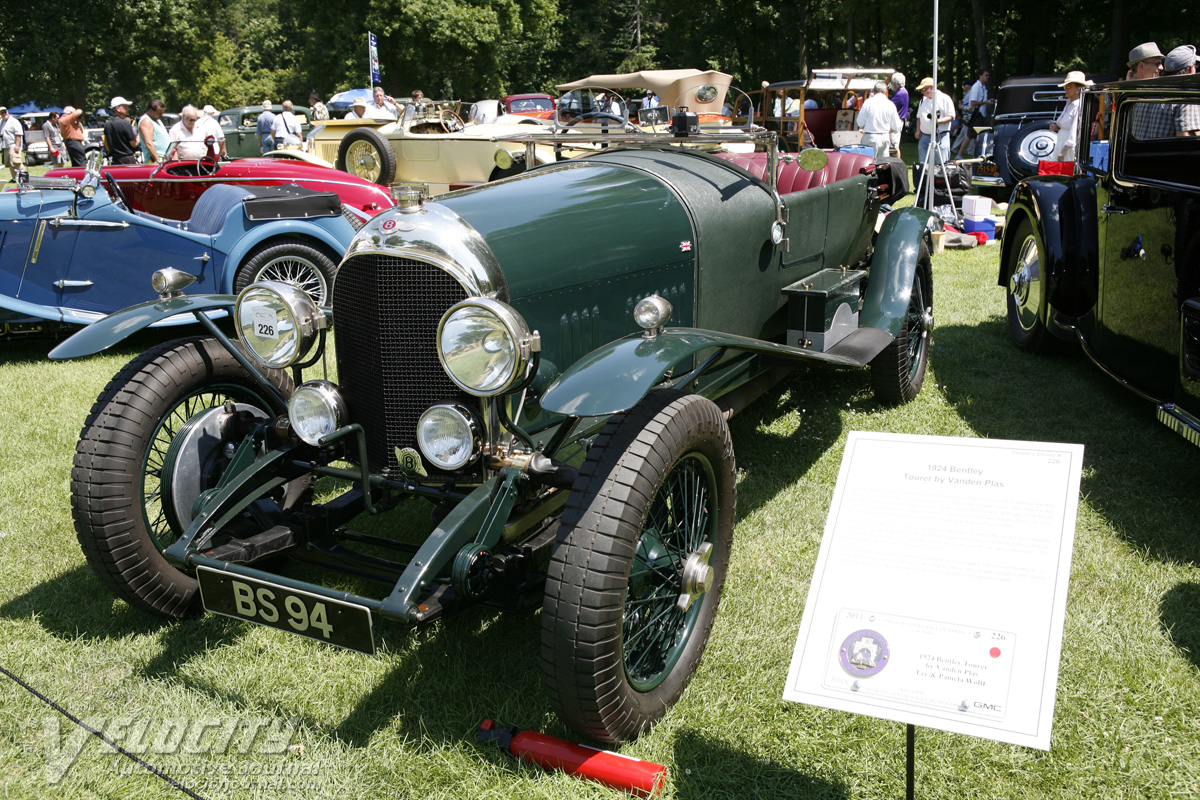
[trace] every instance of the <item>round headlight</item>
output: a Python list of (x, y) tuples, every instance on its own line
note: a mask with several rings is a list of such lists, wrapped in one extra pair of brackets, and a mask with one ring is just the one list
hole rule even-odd
[(459, 469), (475, 460), (480, 450), (480, 439), (477, 426), (469, 412), (461, 406), (450, 404), (432, 406), (423, 413), (418, 422), (417, 431), (418, 444), (422, 452), (431, 463), (440, 469), (450, 471)]
[(346, 405), (335, 385), (325, 380), (308, 381), (295, 390), (288, 403), (289, 420), (292, 428), (300, 439), (313, 446), (317, 446), (321, 438), (332, 433), (342, 426), (346, 417)]
[(494, 162), (497, 167), (502, 170), (506, 170), (511, 168), (514, 162), (512, 154), (508, 151), (504, 149), (498, 149), (494, 155)]
[(672, 312), (672, 306), (670, 302), (658, 295), (651, 295), (642, 299), (635, 305), (634, 312), (635, 322), (644, 329), (651, 330), (659, 328), (669, 319)]
[(252, 284), (243, 290), (236, 301), (235, 314), (240, 339), (256, 360), (269, 368), (284, 368), (296, 362), (309, 350), (317, 333), (321, 312), (309, 294), (294, 286), (282, 282), (264, 281)]
[(474, 298), (460, 302), (448, 310), (438, 326), (438, 355), (443, 367), (451, 379), (462, 389), (477, 396), (492, 396), (505, 392), (524, 378), (528, 370), (534, 339), (522, 317), (512, 308), (501, 302), (485, 298)]

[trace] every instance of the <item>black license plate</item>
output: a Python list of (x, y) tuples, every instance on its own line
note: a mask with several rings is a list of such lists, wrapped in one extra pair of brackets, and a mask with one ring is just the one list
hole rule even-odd
[(196, 572), (204, 608), (210, 612), (245, 620), (368, 654), (374, 654), (372, 618), (370, 610), (365, 606), (332, 599), (307, 592), (202, 566)]
[(993, 163), (988, 163), (985, 162), (974, 165), (974, 175), (978, 177), (999, 177), (998, 166)]

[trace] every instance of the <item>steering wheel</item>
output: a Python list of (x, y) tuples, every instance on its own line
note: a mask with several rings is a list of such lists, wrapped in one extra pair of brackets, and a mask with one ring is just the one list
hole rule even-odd
[(214, 174), (219, 168), (219, 160), (213, 155), (216, 141), (215, 137), (210, 135), (205, 138), (204, 143), (206, 151), (204, 156), (200, 157), (197, 161), (197, 176), (200, 177)]
[(451, 110), (445, 109), (440, 109), (438, 113), (438, 119), (450, 134), (464, 129), (465, 125), (459, 116)]
[(131, 208), (126, 196), (114, 177), (111, 172), (102, 173), (108, 189), (110, 193), (117, 202), (122, 205), (129, 211)]

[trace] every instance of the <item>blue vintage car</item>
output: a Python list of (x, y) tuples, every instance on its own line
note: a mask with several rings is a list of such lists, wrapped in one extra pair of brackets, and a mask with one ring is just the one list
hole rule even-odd
[[(201, 197), (188, 220), (171, 220), (129, 209), (116, 182), (102, 177), (94, 163), (82, 179), (38, 178), (20, 180), (16, 191), (0, 192), (0, 332), (8, 333), (63, 324), (86, 325), (130, 304), (157, 299), (150, 278), (155, 271), (169, 266), (195, 277), (195, 285), (207, 293), (230, 294), (259, 279), (281, 280), (304, 288), (321, 305), (328, 304), (337, 264), (355, 232), (355, 225), (345, 216), (337, 194), (315, 192), (292, 185), (273, 187), (214, 186)], [(178, 321), (195, 322), (190, 315)]]

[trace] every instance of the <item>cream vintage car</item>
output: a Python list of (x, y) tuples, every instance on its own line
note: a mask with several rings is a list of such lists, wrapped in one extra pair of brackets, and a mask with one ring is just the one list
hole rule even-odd
[[(681, 69), (598, 75), (555, 87), (566, 94), (566, 106), (560, 103), (556, 119), (542, 119), (505, 113), (487, 122), (462, 122), (456, 102), (430, 101), (403, 104), (400, 120), (343, 119), (326, 121), (309, 134), (310, 152), (347, 172), (384, 186), (399, 183), (424, 186), (429, 194), (438, 194), (511, 176), (535, 166), (583, 154), (595, 148), (586, 140), (596, 131), (611, 134), (616, 127), (632, 133), (660, 130), (668, 121), (666, 108), (684, 106), (697, 113), (702, 123), (721, 118), (731, 78), (722, 72)], [(661, 118), (641, 119), (641, 130), (630, 123), (630, 104), (621, 90), (653, 90), (663, 104)], [(548, 131), (579, 134), (580, 146), (526, 147), (527, 138)]]
[[(464, 124), (457, 112), (458, 103), (423, 102), (402, 104), (400, 120), (338, 119), (325, 121), (309, 134), (310, 149), (315, 155), (335, 164), (337, 168), (381, 185), (400, 183), (425, 185), (432, 195), (495, 180), (525, 171), (525, 145), (515, 140), (530, 131), (530, 127), (543, 128), (548, 122), (530, 117), (505, 115), (491, 124)], [(537, 163), (550, 163), (556, 159), (552, 150), (537, 150)]]

